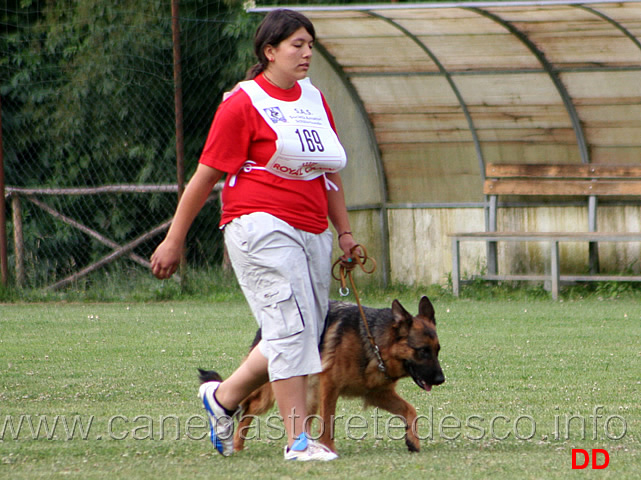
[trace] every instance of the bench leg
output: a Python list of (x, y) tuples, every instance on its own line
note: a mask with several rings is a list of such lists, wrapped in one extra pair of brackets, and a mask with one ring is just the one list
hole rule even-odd
[(487, 270), (489, 275), (498, 275), (497, 247), (497, 242), (493, 241), (487, 241)]
[[(489, 204), (487, 210), (486, 230), (490, 232), (497, 232), (497, 219), (498, 197), (497, 195), (491, 195), (489, 198)], [(488, 241), (486, 244), (487, 268), (488, 275), (498, 275), (497, 247), (497, 241)]]
[[(588, 197), (588, 226), (590, 232), (597, 232), (597, 198), (594, 194)], [(592, 275), (598, 274), (600, 270), (598, 248), (598, 242), (589, 242), (589, 270)]]
[(460, 292), (460, 266), (459, 259), (460, 261), (459, 240), (456, 238), (452, 238), (452, 281), (453, 295), (458, 297)]
[(598, 242), (589, 242), (589, 268), (590, 274), (596, 275), (600, 272), (599, 258), (598, 247)]
[(550, 273), (551, 277), (551, 286), (552, 296), (553, 300), (557, 300), (559, 296), (560, 273), (559, 260), (559, 241), (552, 241), (550, 246), (551, 252), (551, 269)]

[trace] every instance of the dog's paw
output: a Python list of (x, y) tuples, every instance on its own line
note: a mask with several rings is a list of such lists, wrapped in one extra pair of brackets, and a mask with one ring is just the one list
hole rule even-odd
[(407, 437), (405, 442), (409, 452), (420, 452), (420, 446), (418, 442), (414, 442), (408, 438)]

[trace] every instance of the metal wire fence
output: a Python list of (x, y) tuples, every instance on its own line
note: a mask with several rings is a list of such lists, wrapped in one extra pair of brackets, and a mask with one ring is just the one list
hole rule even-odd
[[(0, 89), (2, 116), (2, 157), (5, 186), (7, 246), (4, 255), (10, 283), (25, 288), (64, 287), (83, 277), (111, 271), (147, 268), (149, 256), (162, 237), (176, 206), (180, 184), (193, 173), (216, 107), (224, 91), (242, 78), (251, 58), (250, 41), (258, 18), (247, 14), (239, 2), (183, 0), (179, 2), (106, 1), (15, 1), (0, 3)], [(219, 203), (215, 194), (200, 214), (190, 232), (186, 254), (187, 263), (195, 268), (220, 264), (224, 253), (218, 227)]]
[[(120, 0), (114, 3), (101, 0), (4, 0), (0, 2), (0, 192), (5, 183), (5, 194), (0, 196), (0, 246), (3, 282), (23, 288), (59, 288), (115, 270), (127, 274), (144, 269), (146, 275), (149, 255), (162, 238), (177, 204), (178, 192), (194, 170), (216, 108), (224, 92), (244, 76), (253, 59), (251, 40), (262, 15), (246, 13), (251, 7), (306, 4), (359, 3), (359, 0), (164, 0)], [(224, 256), (221, 231), (217, 228), (220, 206), (215, 194), (197, 218), (187, 238), (186, 261), (191, 268), (219, 266)]]

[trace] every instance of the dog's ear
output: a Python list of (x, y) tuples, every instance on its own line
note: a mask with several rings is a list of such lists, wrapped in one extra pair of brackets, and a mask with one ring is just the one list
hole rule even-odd
[(427, 296), (423, 296), (419, 303), (419, 309), (418, 311), (419, 315), (428, 318), (436, 326), (435, 315), (435, 311), (433, 306), (431, 302)]
[(392, 312), (394, 321), (394, 325), (399, 331), (400, 336), (407, 335), (408, 331), (411, 326), (413, 319), (412, 315), (406, 311), (399, 301), (395, 299), (392, 304)]

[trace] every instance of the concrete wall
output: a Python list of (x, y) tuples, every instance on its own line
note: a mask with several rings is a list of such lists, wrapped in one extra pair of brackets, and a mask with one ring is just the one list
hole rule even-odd
[[(388, 210), (390, 233), (390, 277), (392, 281), (407, 284), (445, 284), (452, 269), (451, 243), (446, 234), (451, 232), (484, 231), (484, 210), (476, 208), (435, 208), (431, 209), (402, 209)], [(498, 230), (529, 231), (585, 231), (587, 223), (587, 207), (516, 207), (499, 209)], [(499, 272), (510, 273), (528, 273), (545, 272), (549, 263), (549, 250), (547, 244), (535, 242), (499, 242)], [(641, 243), (603, 243), (599, 247), (600, 263), (602, 272), (641, 272)], [(638, 232), (641, 228), (641, 206), (600, 206), (598, 216), (599, 230), (617, 232)], [(585, 273), (588, 268), (588, 244), (584, 242), (560, 244), (561, 273)], [(484, 242), (463, 242), (460, 248), (462, 277), (466, 278), (482, 272), (486, 265), (486, 247)]]

